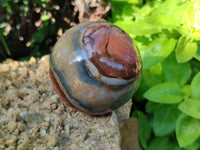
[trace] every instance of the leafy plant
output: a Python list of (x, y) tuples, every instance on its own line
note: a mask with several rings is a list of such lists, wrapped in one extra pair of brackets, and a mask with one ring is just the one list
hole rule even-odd
[[(46, 0), (1, 0), (0, 3), (0, 62), (8, 57), (15, 59), (24, 58), (33, 56), (36, 57), (40, 57), (44, 55), (44, 54), (48, 54), (55, 43), (58, 36), (63, 33), (58, 34), (58, 30), (63, 31), (71, 26), (70, 25), (69, 22), (73, 20), (73, 8), (70, 1), (64, 0), (66, 1)], [(68, 22), (65, 20), (70, 20)]]
[(109, 21), (124, 29), (131, 37), (133, 41), (137, 44), (141, 54), (143, 65), (142, 77), (140, 86), (133, 98), (134, 100), (135, 106), (140, 106), (135, 109), (132, 115), (138, 118), (140, 125), (140, 141), (143, 148), (149, 150), (169, 149), (178, 150), (182, 149), (191, 150), (195, 150), (200, 149), (200, 61), (200, 0), (148, 0), (144, 1), (140, 0), (110, 0), (112, 7), (112, 17)]

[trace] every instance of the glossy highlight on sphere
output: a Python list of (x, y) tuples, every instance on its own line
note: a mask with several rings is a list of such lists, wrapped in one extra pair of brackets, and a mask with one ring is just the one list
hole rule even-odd
[(133, 44), (131, 38), (122, 30), (116, 26), (106, 22), (100, 21), (88, 22), (82, 23), (68, 30), (56, 43), (50, 57), (50, 77), (54, 88), (60, 97), (66, 104), (84, 112), (86, 112), (92, 115), (98, 115), (107, 113), (118, 108), (127, 102), (133, 95), (139, 85), (141, 70), (141, 60), (137, 48)]

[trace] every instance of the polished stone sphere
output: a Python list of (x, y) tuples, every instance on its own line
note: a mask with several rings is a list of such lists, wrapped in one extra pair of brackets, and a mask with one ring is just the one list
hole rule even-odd
[(133, 43), (130, 37), (123, 30), (112, 24), (102, 21), (96, 21), (94, 22), (88, 22), (82, 23), (66, 31), (60, 39), (56, 43), (50, 57), (50, 77), (54, 88), (60, 97), (66, 104), (84, 112), (86, 112), (92, 115), (99, 115), (108, 113), (118, 108), (130, 100), (139, 85), (141, 70), (141, 59), (137, 48)]

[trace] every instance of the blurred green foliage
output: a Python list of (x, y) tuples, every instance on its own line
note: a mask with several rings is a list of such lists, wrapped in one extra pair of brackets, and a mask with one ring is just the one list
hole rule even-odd
[(141, 0), (110, 0), (112, 7), (112, 17), (108, 20), (126, 31), (137, 45), (141, 54), (143, 67), (141, 83), (139, 88), (133, 98), (135, 109), (131, 115), (139, 118), (140, 128), (140, 141), (143, 149), (148, 150), (182, 150), (196, 150), (200, 149), (200, 1), (198, 0)]
[(70, 3), (70, 1), (64, 0), (66, 1), (48, 0), (1, 0), (0, 3), (0, 60), (6, 59), (8, 57), (15, 59), (24, 58), (22, 59), (28, 58), (32, 56), (36, 57), (40, 57), (45, 54), (49, 53), (51, 49), (56, 41), (58, 37), (58, 30), (60, 29), (64, 30), (70, 27), (69, 21), (74, 21), (72, 17), (73, 17), (73, 7)]

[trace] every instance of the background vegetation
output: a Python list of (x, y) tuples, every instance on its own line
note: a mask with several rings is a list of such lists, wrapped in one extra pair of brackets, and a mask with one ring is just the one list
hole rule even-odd
[(50, 51), (57, 39), (62, 33), (62, 32), (71, 26), (73, 22), (78, 22), (76, 15), (73, 10), (74, 10), (74, 6), (70, 2), (69, 0), (57, 1), (59, 0), (1, 0), (0, 3), (0, 60), (3, 60), (8, 57), (15, 59), (21, 59), (30, 58), (30, 56), (39, 57), (50, 52)]
[(196, 150), (200, 149), (200, 61), (200, 0), (153, 0), (146, 0), (145, 3), (141, 0), (111, 0), (112, 8), (112, 17), (109, 21), (124, 29), (132, 38), (134, 42), (138, 45), (141, 55), (143, 64), (142, 79), (140, 87), (134, 97), (135, 110), (132, 115), (133, 116), (139, 118), (140, 128), (140, 141), (143, 148), (149, 150), (179, 150), (183, 149), (188, 150)]
[[(200, 0), (109, 0), (112, 7), (108, 21), (113, 23), (126, 31), (137, 45), (141, 54), (143, 65), (142, 77), (140, 86), (137, 92), (134, 96), (134, 107), (132, 117), (137, 117), (140, 125), (140, 142), (144, 150), (200, 150), (200, 54)], [(70, 27), (74, 23), (78, 23), (78, 15), (73, 13), (74, 8), (69, 0), (64, 1), (48, 0), (0, 0), (0, 60), (10, 57), (16, 59), (33, 56), (39, 57), (50, 52), (51, 49), (62, 31)]]

